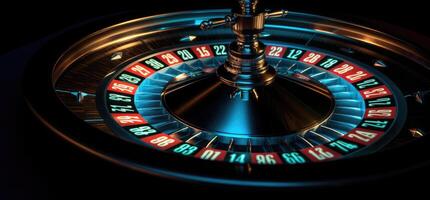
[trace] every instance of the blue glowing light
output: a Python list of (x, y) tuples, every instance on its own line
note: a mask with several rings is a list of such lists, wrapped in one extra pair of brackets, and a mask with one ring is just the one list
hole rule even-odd
[(230, 113), (224, 116), (229, 116), (229, 118), (226, 118), (224, 122), (221, 123), (225, 125), (225, 127), (221, 130), (225, 130), (229, 133), (242, 134), (244, 135), (251, 132), (251, 128), (250, 130), (252, 119), (251, 121), (250, 116), (247, 105), (247, 101), (243, 101), (239, 99), (232, 99), (233, 102), (232, 102), (228, 108), (224, 109)]

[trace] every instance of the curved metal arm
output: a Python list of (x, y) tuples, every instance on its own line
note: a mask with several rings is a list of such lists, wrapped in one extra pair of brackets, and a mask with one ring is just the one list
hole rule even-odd
[(267, 19), (270, 18), (285, 17), (288, 13), (288, 11), (287, 10), (283, 10), (275, 11), (271, 12), (270, 10), (266, 10), (265, 18)]
[[(232, 25), (235, 23), (235, 19), (232, 15), (228, 15), (223, 18), (215, 18), (205, 21), (201, 22), (200, 27), (200, 29), (205, 30), (213, 29), (214, 28), (225, 25)], [(283, 10), (275, 11), (271, 12), (270, 10), (266, 10), (265, 13), (265, 17), (266, 19), (270, 18), (285, 17), (288, 13), (288, 11), (287, 10)]]
[(234, 24), (234, 17), (230, 16), (232, 15), (228, 15), (223, 18), (216, 18), (201, 22), (200, 27), (200, 29), (204, 30), (208, 30), (216, 27), (228, 24), (229, 25)]

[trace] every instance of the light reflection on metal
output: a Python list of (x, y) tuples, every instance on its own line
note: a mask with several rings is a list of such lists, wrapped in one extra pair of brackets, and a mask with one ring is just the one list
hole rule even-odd
[(219, 123), (223, 125), (223, 126), (222, 130), (227, 132), (228, 133), (237, 133), (245, 136), (253, 131), (249, 129), (251, 127), (248, 123), (252, 122), (251, 117), (246, 106), (246, 102), (245, 102), (241, 100), (233, 100), (234, 103), (230, 104), (231, 107), (226, 107), (225, 110), (229, 111), (228, 117), (223, 122)]
[(404, 97), (406, 98), (410, 98), (410, 97), (414, 98), (414, 99), (417, 103), (422, 104), (424, 103), (426, 98), (425, 97), (430, 94), (430, 90), (425, 90), (427, 91), (418, 91), (414, 93), (405, 95)]
[(193, 41), (198, 37), (194, 35), (188, 35), (190, 36), (186, 36), (180, 39), (181, 42), (189, 42)]
[(175, 81), (181, 81), (187, 79), (189, 77), (186, 73), (182, 73), (178, 75), (177, 75), (174, 80)]
[(202, 131), (200, 131), (194, 134), (189, 138), (184, 142), (189, 142), (193, 140), (195, 138), (201, 135), (202, 133)]
[(95, 97), (95, 94), (88, 93), (80, 91), (73, 91), (63, 90), (57, 89), (56, 92), (59, 93), (65, 93), (73, 95), (76, 98), (77, 102), (77, 103), (81, 103), (85, 98), (85, 97), (90, 96)]
[(256, 99), (258, 100), (259, 97), (257, 92), (254, 88), (252, 91), (255, 98)]
[(263, 32), (258, 35), (262, 38), (269, 37), (271, 36), (271, 34), (267, 32)]
[(373, 65), (374, 67), (385, 68), (388, 66), (381, 60), (376, 60)]
[(234, 139), (232, 138), (231, 138), (229, 143), (227, 151), (231, 151), (234, 143)]
[(314, 145), (309, 141), (303, 137), (299, 135), (298, 134), (298, 138), (305, 142), (309, 147), (314, 147)]
[(104, 119), (100, 118), (95, 118), (97, 119), (85, 119), (84, 121), (88, 123), (99, 123), (104, 122)]
[(206, 148), (210, 148), (213, 143), (217, 140), (218, 136), (215, 136), (207, 143)]
[(114, 61), (122, 59), (123, 53), (121, 52), (114, 52), (116, 53), (112, 54), (111, 59), (111, 61)]
[(413, 129), (409, 129), (410, 134), (411, 132), (412, 137), (419, 138), (425, 136), (426, 134), (423, 130), (416, 128), (411, 128)]
[(317, 32), (328, 34), (334, 35), (335, 33), (330, 31), (319, 29), (317, 28), (313, 29)]

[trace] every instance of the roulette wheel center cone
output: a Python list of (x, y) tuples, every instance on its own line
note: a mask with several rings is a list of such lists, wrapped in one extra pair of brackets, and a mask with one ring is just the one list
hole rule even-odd
[(264, 30), (264, 19), (286, 15), (284, 11), (273, 12), (261, 11), (257, 5), (258, 1), (253, 1), (239, 1), (238, 7), (232, 9), (232, 15), (227, 16), (223, 19), (214, 19), (202, 22), (201, 28), (208, 29), (224, 24), (230, 25), (237, 38), (230, 45), (226, 62), (216, 70), (216, 73), (212, 73), (196, 78), (192, 78), (181, 81), (169, 83), (164, 92), (162, 97), (164, 105), (170, 113), (184, 123), (197, 129), (213, 132), (222, 135), (235, 136), (239, 137), (244, 136), (260, 137), (267, 136), (281, 136), (310, 130), (325, 122), (332, 114), (334, 107), (334, 100), (328, 89), (308, 77), (300, 76), (283, 77), (276, 75), (276, 70), (265, 62), (265, 45), (258, 40), (259, 34)]

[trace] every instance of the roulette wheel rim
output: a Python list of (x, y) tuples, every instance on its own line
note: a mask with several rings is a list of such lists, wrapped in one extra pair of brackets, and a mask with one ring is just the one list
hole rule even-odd
[[(310, 166), (291, 167), (286, 173), (284, 168), (278, 170), (286, 175), (278, 180), (267, 181), (257, 175), (248, 179), (239, 173), (238, 175), (237, 171), (248, 171), (250, 166), (233, 166), (223, 163), (213, 163), (209, 161), (196, 161), (192, 158), (182, 157), (172, 157), (168, 154), (150, 149), (141, 150), (140, 146), (117, 138), (106, 134), (99, 130), (98, 131), (74, 116), (67, 110), (63, 106), (62, 102), (56, 97), (54, 90), (41, 91), (37, 91), (37, 88), (52, 88), (51, 78), (42, 78), (42, 81), (33, 81), (32, 77), (36, 74), (43, 74), (43, 77), (51, 77), (51, 68), (37, 71), (37, 67), (29, 67), (26, 76), (24, 85), (29, 105), (32, 110), (41, 121), (53, 131), (63, 138), (84, 150), (110, 161), (136, 170), (171, 178), (222, 184), (276, 187), (287, 187), (335, 184), (369, 178), (374, 178), (377, 176), (365, 177), (352, 173), (353, 178), (341, 173), (337, 174), (333, 180), (331, 176), (314, 179), (310, 176), (301, 180), (301, 176), (295, 182), (292, 177), (286, 181), (282, 179), (291, 176), (296, 171), (312, 170), (330, 168), (333, 174), (334, 165), (341, 166), (351, 166), (359, 164), (362, 162), (370, 163), (368, 160), (378, 161), (378, 153), (364, 157), (358, 157), (351, 160), (340, 160), (335, 163), (320, 163)], [(32, 61), (31, 66), (52, 66), (53, 60), (57, 61), (58, 54), (52, 54), (37, 57)], [(369, 172), (384, 171), (385, 167), (394, 164), (389, 162), (378, 162), (378, 166), (373, 169), (365, 169), (361, 173)], [(198, 172), (194, 169), (188, 169), (189, 165), (196, 166), (210, 166), (221, 169), (217, 173), (213, 170)], [(161, 18), (164, 16), (172, 16), (184, 14), (189, 14), (194, 12), (180, 12), (144, 18), (140, 20), (147, 20)], [(169, 163), (175, 163), (174, 171), (170, 165), (166, 168), (165, 164), (158, 164), (161, 166), (145, 165), (143, 163), (156, 163), (161, 160)], [(229, 13), (225, 10), (210, 10), (197, 12), (200, 13)], [(77, 125), (73, 127), (60, 125), (66, 121)], [(410, 157), (408, 162), (416, 162), (424, 159)], [(405, 169), (404, 165), (405, 161), (402, 166), (395, 162), (398, 169)], [(92, 133), (87, 136), (78, 135), (79, 132)], [(424, 138), (417, 143), (425, 143), (427, 138)], [(259, 166), (252, 166), (252, 170), (258, 170)], [(134, 160), (141, 160), (141, 163), (129, 162)], [(152, 158), (148, 155), (157, 155), (157, 159)], [(51, 54), (45, 51), (41, 51), (41, 54)], [(401, 152), (400, 149), (395, 149), (394, 152)], [(40, 95), (47, 97), (40, 100)], [(64, 45), (48, 43), (48, 45)], [(52, 46), (48, 46), (47, 49), (53, 49)], [(212, 174), (212, 176), (208, 176), (204, 174)], [(143, 161), (141, 157), (146, 157)]]

